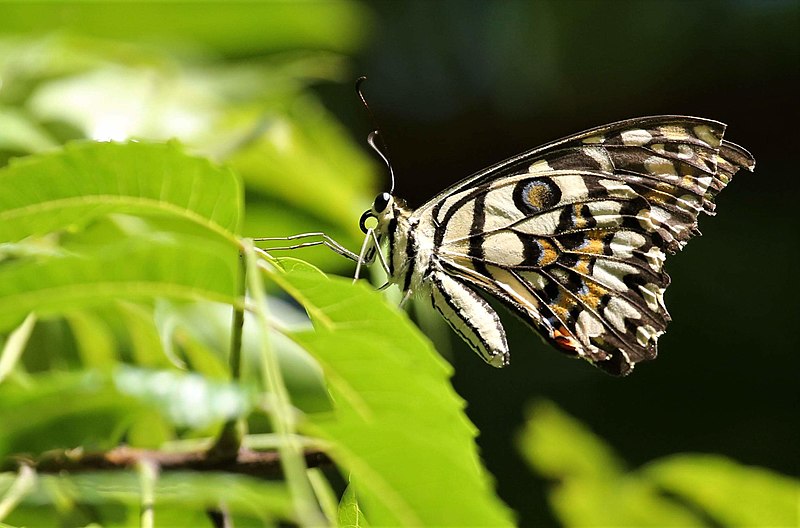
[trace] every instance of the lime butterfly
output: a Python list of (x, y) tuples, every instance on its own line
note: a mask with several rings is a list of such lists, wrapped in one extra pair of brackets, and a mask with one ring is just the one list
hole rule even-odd
[[(291, 239), (315, 235), (324, 239), (291, 247), (324, 244), (359, 263), (356, 274), (377, 256), (389, 276), (389, 283), (399, 285), (407, 298), (412, 294), (426, 296), (449, 324), (488, 364), (499, 368), (509, 364), (510, 353), (501, 319), (483, 295), (498, 299), (558, 350), (586, 360), (613, 375), (627, 375), (638, 362), (655, 358), (657, 341), (670, 320), (663, 297), (670, 280), (663, 268), (666, 253), (676, 253), (697, 231), (698, 214), (714, 214), (714, 199), (741, 167), (753, 171), (755, 160), (744, 148), (723, 139), (726, 125), (713, 120), (681, 116), (653, 116), (622, 121), (588, 130), (514, 156), (456, 183), (413, 211), (392, 191), (380, 193), (359, 221), (366, 238), (359, 256), (321, 233), (297, 235)], [(387, 160), (374, 144), (376, 132), (370, 134), (370, 144)]]

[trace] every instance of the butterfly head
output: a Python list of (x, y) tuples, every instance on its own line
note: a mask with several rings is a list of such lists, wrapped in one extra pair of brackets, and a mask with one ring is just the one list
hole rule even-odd
[(368, 231), (367, 221), (370, 219), (375, 219), (378, 226), (382, 225), (388, 217), (392, 217), (396, 199), (389, 192), (382, 192), (376, 196), (371, 208), (362, 214), (359, 224), (362, 231), (366, 234)]

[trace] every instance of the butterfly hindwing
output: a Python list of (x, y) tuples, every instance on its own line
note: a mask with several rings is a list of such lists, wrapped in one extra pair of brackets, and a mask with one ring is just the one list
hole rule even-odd
[(491, 306), (472, 289), (445, 272), (439, 271), (431, 275), (431, 299), (433, 307), (441, 314), (455, 332), (465, 340), (487, 363), (498, 367), (505, 366), (509, 361), (509, 355), (505, 332), (498, 316)]
[(433, 250), (443, 272), (500, 299), (555, 346), (568, 353), (588, 359), (611, 373), (626, 374), (636, 362), (656, 356), (656, 342), (670, 320), (662, 297), (670, 279), (662, 269), (666, 252), (678, 251), (697, 230), (698, 213), (714, 213), (713, 199), (740, 167), (752, 169), (753, 159), (744, 149), (723, 140), (724, 125), (710, 120), (665, 116), (623, 122), (594, 129), (512, 158), (453, 186), (413, 214), (419, 218), (429, 215), (435, 228)]

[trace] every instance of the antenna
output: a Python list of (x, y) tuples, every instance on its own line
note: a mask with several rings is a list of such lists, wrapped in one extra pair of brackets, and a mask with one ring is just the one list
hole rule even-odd
[[(364, 96), (361, 87), (362, 83), (367, 80), (367, 76), (361, 76), (356, 81), (355, 88), (358, 96), (367, 112), (375, 129), (369, 133), (367, 140), (368, 145), (377, 153), (386, 165), (389, 171), (391, 182), (389, 194), (393, 194), (395, 187), (395, 178), (392, 166), (388, 156), (388, 150), (375, 117)], [(380, 143), (380, 146), (375, 142), (376, 137)]]

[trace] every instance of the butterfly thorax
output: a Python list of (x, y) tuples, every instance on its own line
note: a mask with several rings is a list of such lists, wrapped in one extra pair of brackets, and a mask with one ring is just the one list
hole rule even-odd
[(387, 242), (387, 262), (390, 274), (389, 282), (396, 284), (405, 292), (411, 291), (416, 293), (424, 290), (424, 278), (430, 268), (433, 254), (433, 235), (431, 230), (428, 226), (424, 225), (415, 217), (402, 199), (394, 198), (385, 211), (381, 214), (375, 215), (378, 223), (376, 230), (381, 240)]

